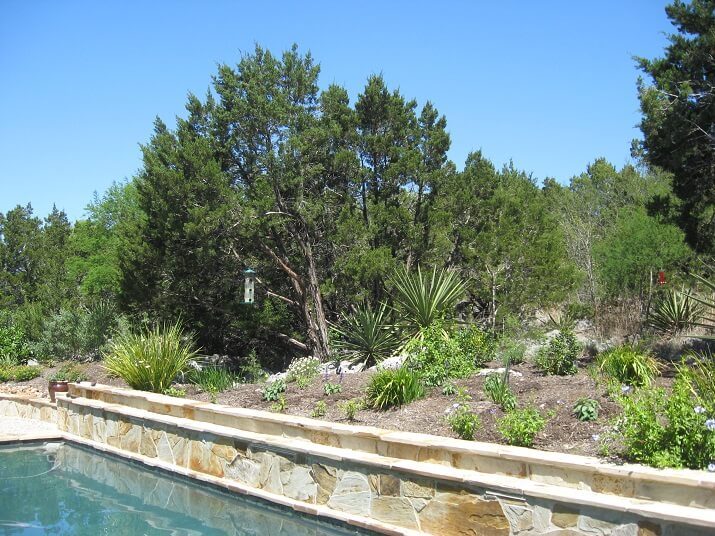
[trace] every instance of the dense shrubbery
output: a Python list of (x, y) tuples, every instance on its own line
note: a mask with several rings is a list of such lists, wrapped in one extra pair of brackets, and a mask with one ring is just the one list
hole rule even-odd
[(189, 363), (197, 354), (193, 339), (184, 335), (180, 323), (147, 329), (141, 332), (127, 332), (113, 339), (109, 345), (105, 355), (104, 366), (112, 373), (120, 377), (129, 384), (132, 388), (160, 393), (168, 389), (179, 374), (185, 371)]
[(487, 333), (476, 326), (473, 325), (456, 331), (454, 338), (462, 354), (467, 358), (471, 357), (476, 367), (482, 367), (488, 362), (494, 359), (496, 352), (496, 342), (493, 336)]
[(37, 377), (40, 376), (41, 371), (40, 367), (23, 365), (12, 365), (8, 366), (0, 366), (0, 382), (5, 382), (10, 381), (21, 382), (28, 381)]
[(79, 382), (88, 380), (87, 374), (81, 366), (71, 363), (66, 363), (48, 377), (48, 380), (57, 381)]
[(19, 327), (12, 325), (0, 326), (0, 365), (10, 366), (18, 364), (26, 359), (29, 354), (29, 348), (24, 333)]
[(316, 357), (304, 357), (292, 361), (287, 370), (286, 379), (286, 383), (296, 382), (301, 389), (306, 386), (320, 374), (321, 363)]
[(497, 427), (502, 436), (508, 444), (518, 446), (531, 447), (537, 434), (545, 427), (547, 421), (538, 410), (532, 407), (528, 407), (521, 409), (515, 409), (507, 413), (497, 421)]
[(423, 331), (421, 337), (412, 339), (405, 349), (408, 354), (408, 365), (420, 374), (425, 385), (430, 386), (442, 385), (446, 380), (454, 378), (466, 378), (476, 370), (474, 355), (468, 352), (464, 352), (458, 342), (447, 334), (441, 323), (435, 323)]

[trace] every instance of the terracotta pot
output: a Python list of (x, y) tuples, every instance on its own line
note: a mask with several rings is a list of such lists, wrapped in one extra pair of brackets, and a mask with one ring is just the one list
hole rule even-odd
[(50, 397), (50, 401), (54, 403), (56, 400), (55, 394), (59, 392), (68, 392), (68, 381), (62, 380), (50, 380), (49, 382), (48, 389)]

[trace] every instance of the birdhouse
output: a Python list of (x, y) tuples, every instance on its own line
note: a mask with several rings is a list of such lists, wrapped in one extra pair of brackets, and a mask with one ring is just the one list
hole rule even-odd
[(255, 271), (249, 268), (244, 271), (244, 303), (249, 304), (254, 304), (255, 277)]

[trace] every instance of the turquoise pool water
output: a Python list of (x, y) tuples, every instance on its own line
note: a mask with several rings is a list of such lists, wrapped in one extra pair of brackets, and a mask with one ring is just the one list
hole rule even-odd
[(136, 464), (63, 443), (0, 446), (0, 535), (37, 535), (42, 534), (65, 535), (207, 535), (228, 534), (261, 536), (280, 535), (306, 535), (343, 536), (369, 533), (351, 528), (326, 523), (258, 501), (228, 494), (206, 486), (146, 468)]

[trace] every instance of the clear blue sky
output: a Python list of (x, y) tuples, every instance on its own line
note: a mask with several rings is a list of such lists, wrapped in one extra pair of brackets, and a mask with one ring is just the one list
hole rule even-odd
[(564, 183), (601, 155), (620, 167), (629, 160), (630, 141), (639, 135), (634, 56), (660, 56), (672, 29), (664, 13), (665, 0), (611, 0), (584, 2), (547, 0), (434, 2), (408, 1), (315, 2), (167, 1), (57, 1), (1, 0), (0, 11), (0, 212), (31, 201), (37, 215), (45, 216), (54, 202), (74, 219), (80, 218), (94, 191), (102, 192), (114, 181), (133, 176), (141, 164), (138, 144), (148, 141), (155, 115), (173, 125), (175, 116), (183, 114), (187, 91), (204, 95), (219, 62), (233, 64), (258, 43), (278, 54), (295, 42), (304, 50), (310, 50), (322, 67), (321, 87), (336, 83), (346, 87), (354, 100), (370, 74), (382, 72), (389, 85), (421, 104), (430, 99), (446, 117), (452, 138), (451, 157), (460, 169), (468, 152), (481, 148), (498, 166), (512, 159), (517, 167), (532, 172), (539, 181), (549, 175)]

